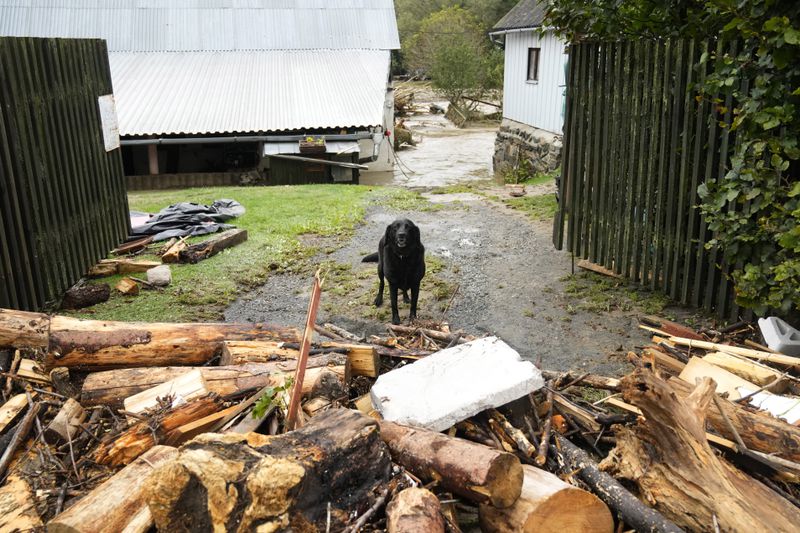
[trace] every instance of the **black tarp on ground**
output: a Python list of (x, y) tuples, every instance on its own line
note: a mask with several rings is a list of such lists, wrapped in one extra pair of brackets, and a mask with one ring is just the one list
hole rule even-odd
[[(213, 202), (211, 206), (187, 202), (181, 202), (165, 208), (151, 217), (143, 224), (133, 227), (131, 231), (131, 239), (154, 235), (154, 241), (161, 241), (174, 237), (195, 236), (213, 233), (236, 227), (224, 222), (245, 214), (245, 208), (235, 200), (227, 199), (220, 199)], [(142, 213), (131, 212), (132, 216), (143, 215)]]

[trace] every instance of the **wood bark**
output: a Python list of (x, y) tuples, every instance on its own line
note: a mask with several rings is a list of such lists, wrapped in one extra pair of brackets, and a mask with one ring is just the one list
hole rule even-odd
[(88, 274), (89, 277), (105, 277), (117, 274), (124, 274), (140, 272), (145, 272), (149, 269), (160, 265), (161, 262), (136, 259), (103, 259), (89, 269)]
[(185, 250), (188, 246), (185, 241), (185, 239), (182, 239), (170, 245), (167, 249), (162, 255), (161, 258), (162, 262), (168, 264), (178, 263), (180, 260), (180, 253)]
[(115, 287), (117, 291), (118, 291), (124, 295), (131, 296), (138, 295), (140, 291), (140, 287), (138, 283), (133, 279), (129, 277), (125, 277), (120, 280)]
[(331, 506), (331, 530), (341, 530), (356, 507), (369, 501), (374, 489), (389, 480), (391, 467), (388, 451), (380, 439), (375, 421), (354, 411), (339, 409), (320, 414), (303, 428), (278, 436), (219, 434), (204, 434), (184, 445), (176, 459), (156, 470), (148, 480), (147, 500), (159, 530), (172, 532), (215, 531), (304, 531), (325, 530), (329, 501)]
[(524, 478), (521, 496), (512, 506), (505, 509), (498, 509), (486, 504), (480, 505), (480, 522), (482, 531), (489, 533), (538, 532), (563, 532), (578, 531), (588, 533), (612, 533), (614, 529), (614, 520), (607, 506), (599, 499), (590, 493), (566, 483), (553, 474), (529, 465), (523, 465)]
[(111, 290), (108, 284), (104, 283), (102, 284), (86, 284), (72, 287), (66, 291), (62, 300), (61, 305), (61, 309), (79, 309), (89, 307), (106, 301), (110, 298)]
[(111, 251), (112, 254), (117, 255), (123, 255), (133, 253), (145, 248), (148, 245), (153, 242), (154, 236), (151, 235), (137, 239), (131, 241), (123, 244)]
[(24, 480), (16, 476), (10, 476), (5, 484), (0, 490), (0, 531), (7, 532), (23, 532), (43, 529), (43, 524), (34, 504), (34, 495), (28, 483)]
[(715, 393), (715, 382), (705, 377), (690, 394), (681, 400), (671, 385), (651, 372), (640, 369), (623, 379), (624, 398), (642, 410), (645, 418), (632, 428), (618, 426), (616, 447), (602, 463), (605, 468), (636, 484), (642, 496), (675, 523), (692, 531), (715, 531), (715, 522), (722, 531), (795, 531), (800, 521), (800, 510), (765, 486), (717, 456), (705, 438), (705, 418)]
[(0, 347), (8, 347), (23, 348), (27, 347), (38, 348), (44, 348), (48, 347), (50, 319), (47, 314), (0, 308)]
[(643, 531), (665, 533), (681, 533), (683, 530), (660, 513), (644, 504), (632, 494), (610, 475), (600, 470), (599, 466), (590, 458), (588, 454), (564, 437), (555, 432), (554, 437), (555, 443), (550, 445), (550, 455), (557, 458), (564, 471), (579, 478), (628, 525), (637, 531)]
[(182, 405), (155, 416), (149, 420), (138, 422), (119, 435), (109, 435), (95, 450), (94, 459), (96, 463), (113, 467), (129, 464), (141, 455), (158, 444), (169, 442), (174, 445), (182, 444), (183, 440), (179, 438), (182, 433), (178, 432), (181, 427), (222, 410), (220, 402), (212, 396), (207, 396)]
[[(269, 362), (278, 359), (296, 359), (300, 353), (298, 344), (273, 341), (225, 341), (219, 365), (235, 365), (249, 363)], [(311, 355), (328, 351), (334, 351), (347, 354), (352, 372), (355, 376), (362, 375), (370, 377), (378, 377), (380, 370), (380, 358), (375, 347), (366, 345), (352, 344), (336, 342), (323, 342), (312, 344)]]
[[(297, 362), (293, 360), (268, 363), (251, 363), (243, 365), (212, 367), (161, 367), (118, 369), (92, 373), (87, 376), (83, 384), (81, 395), (81, 403), (85, 406), (107, 405), (114, 408), (122, 407), (124, 399), (198, 369), (205, 380), (209, 391), (224, 397), (240, 392), (258, 389), (270, 384), (278, 385), (282, 384), (287, 374), (293, 371)], [(309, 357), (308, 378), (304, 386), (304, 394), (309, 393), (318, 374), (324, 369), (330, 369), (348, 383), (350, 377), (347, 357), (343, 353)]]
[(579, 374), (575, 372), (569, 372), (565, 373), (553, 371), (543, 370), (542, 374), (546, 381), (558, 379), (564, 376), (563, 383), (567, 384), (574, 380), (579, 380), (571, 386), (583, 386), (617, 392), (620, 390), (620, 379), (592, 374)]
[[(785, 422), (766, 413), (752, 410), (722, 398), (718, 398), (725, 414), (741, 437), (748, 449), (775, 455), (782, 458), (796, 462), (800, 462), (800, 428)], [(711, 403), (706, 410), (706, 422), (720, 435), (730, 440), (734, 440), (734, 436), (728, 427), (722, 415), (716, 405)], [(668, 383), (680, 400), (685, 400), (693, 390), (693, 386), (677, 378), (669, 378)]]
[(388, 533), (444, 533), (445, 525), (439, 500), (434, 494), (423, 488), (412, 487), (401, 491), (394, 497), (387, 507), (386, 513), (387, 517), (387, 527)]
[(202, 242), (188, 246), (187, 248), (179, 252), (179, 258), (180, 262), (191, 263), (195, 263), (217, 254), (223, 250), (237, 245), (247, 240), (248, 234), (246, 230), (242, 229), (230, 229), (216, 235)]
[(297, 341), (299, 334), (296, 329), (266, 324), (191, 323), (183, 324), (159, 323), (136, 323), (84, 320), (67, 317), (55, 316), (51, 318), (48, 351), (44, 364), (49, 368), (60, 366), (87, 370), (126, 367), (184, 365), (194, 365), (206, 363), (221, 351), (223, 340), (247, 340), (274, 339), (288, 341)]
[(50, 521), (47, 526), (48, 533), (115, 533), (119, 532), (132, 533), (142, 533), (152, 528), (152, 518), (143, 496), (143, 489), (149, 475), (154, 469), (176, 457), (179, 452), (174, 448), (163, 446), (156, 446), (131, 464), (97, 487), (73, 505)]
[(488, 502), (499, 508), (508, 507), (519, 497), (522, 486), (523, 474), (520, 462), (516, 456), (465, 440), (448, 436), (432, 431), (400, 425), (386, 421), (380, 421), (381, 437), (388, 445), (393, 459), (417, 476), (426, 480), (439, 480), (443, 487), (476, 503)]
[(50, 443), (59, 441), (64, 442), (74, 440), (80, 431), (81, 425), (86, 418), (87, 414), (81, 405), (73, 399), (69, 397), (63, 405), (57, 414), (49, 424), (45, 432), (45, 436)]

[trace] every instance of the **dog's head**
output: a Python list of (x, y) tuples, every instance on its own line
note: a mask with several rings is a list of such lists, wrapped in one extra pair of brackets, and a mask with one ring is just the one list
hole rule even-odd
[(387, 226), (385, 236), (385, 242), (389, 244), (399, 252), (406, 250), (410, 250), (416, 247), (420, 242), (420, 235), (419, 228), (411, 221), (407, 219), (398, 219)]

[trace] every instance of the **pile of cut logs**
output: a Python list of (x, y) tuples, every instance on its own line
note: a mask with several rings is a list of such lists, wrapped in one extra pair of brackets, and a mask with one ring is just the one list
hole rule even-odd
[[(800, 479), (800, 427), (779, 417), (764, 394), (790, 402), (798, 384), (794, 374), (800, 362), (753, 344), (753, 327), (744, 323), (722, 331), (695, 331), (661, 319), (649, 319), (642, 325), (655, 333), (653, 344), (628, 354), (635, 370), (621, 379), (594, 375), (543, 371), (546, 387), (510, 403), (465, 419), (441, 433), (382, 420), (367, 394), (379, 375), (474, 339), (445, 325), (389, 326), (387, 335), (363, 337), (331, 324), (317, 325), (301, 381), (293, 377), (306, 356), (301, 330), (267, 324), (155, 324), (94, 321), (0, 309), (0, 340), (4, 403), (0, 409), (0, 530), (97, 531), (248, 531), (252, 530), (349, 531), (612, 531), (632, 528), (641, 531), (793, 531), (800, 522), (798, 487)], [(286, 420), (295, 386), (303, 399), (294, 430), (287, 431)]]

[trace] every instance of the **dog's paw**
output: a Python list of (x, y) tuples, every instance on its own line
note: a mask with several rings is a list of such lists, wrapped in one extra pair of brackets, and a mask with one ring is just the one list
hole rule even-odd
[(400, 325), (401, 322), (399, 316), (393, 316), (392, 319), (392, 324), (395, 325)]
[(383, 301), (383, 300), (382, 296), (375, 297), (374, 304), (376, 307), (380, 307), (382, 305)]

